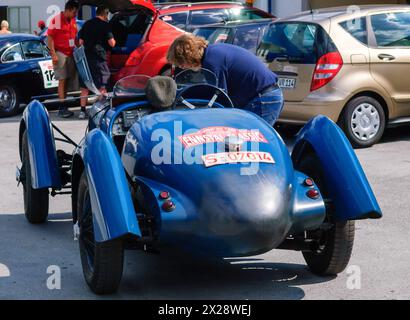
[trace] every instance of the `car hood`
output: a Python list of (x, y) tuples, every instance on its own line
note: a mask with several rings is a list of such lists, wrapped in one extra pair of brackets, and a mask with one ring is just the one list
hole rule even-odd
[(80, 5), (85, 5), (98, 6), (103, 5), (107, 6), (112, 13), (120, 11), (138, 8), (144, 8), (149, 10), (153, 12), (157, 12), (151, 1), (147, 0), (80, 0)]

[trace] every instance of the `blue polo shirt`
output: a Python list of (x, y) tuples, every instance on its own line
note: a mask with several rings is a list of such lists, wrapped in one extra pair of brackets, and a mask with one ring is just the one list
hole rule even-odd
[(210, 45), (206, 48), (202, 62), (202, 68), (208, 69), (216, 74), (218, 81), (218, 86), (226, 91), (232, 100), (235, 107), (239, 108), (243, 108), (261, 92), (270, 86), (276, 84), (277, 80), (277, 76), (256, 56), (245, 49), (231, 44), (220, 43)]

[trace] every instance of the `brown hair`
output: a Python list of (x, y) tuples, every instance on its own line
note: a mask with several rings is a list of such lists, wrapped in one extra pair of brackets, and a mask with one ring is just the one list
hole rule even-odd
[(169, 49), (167, 55), (167, 60), (171, 63), (180, 66), (185, 64), (189, 64), (195, 66), (200, 65), (203, 57), (205, 48), (208, 46), (208, 41), (201, 37), (198, 37), (192, 34), (187, 33), (180, 36), (174, 40)]

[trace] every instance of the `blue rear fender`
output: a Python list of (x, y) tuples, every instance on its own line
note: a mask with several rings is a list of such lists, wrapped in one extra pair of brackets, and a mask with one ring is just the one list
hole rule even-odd
[[(82, 157), (84, 169), (87, 175), (93, 215), (95, 238), (96, 242), (103, 242), (126, 236), (142, 237), (138, 222), (128, 183), (117, 149), (105, 133), (98, 129), (94, 129), (85, 137), (77, 151)], [(73, 176), (79, 174), (73, 171)]]
[(54, 137), (48, 113), (45, 107), (38, 101), (35, 100), (28, 105), (23, 114), (23, 117), (20, 123), (20, 158), (22, 155), (22, 138), (25, 131), (27, 132), (28, 146), (31, 167), (32, 179), (32, 188), (37, 189), (48, 188), (61, 189), (61, 180), (58, 165), (57, 156)]
[(296, 169), (298, 164), (308, 152), (314, 152), (317, 156), (320, 162), (318, 165), (322, 167), (324, 183), (328, 188), (329, 195), (332, 200), (335, 207), (335, 219), (341, 221), (354, 220), (370, 218), (376, 219), (382, 217), (382, 213), (369, 183), (358, 159), (351, 145), (340, 128), (335, 123), (325, 116), (317, 116), (309, 122), (304, 127), (297, 136), (295, 146), (291, 156)]

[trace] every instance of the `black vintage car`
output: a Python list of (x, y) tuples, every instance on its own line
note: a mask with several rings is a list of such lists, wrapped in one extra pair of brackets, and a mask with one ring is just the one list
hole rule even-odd
[(5, 117), (15, 115), (19, 110), (20, 104), (29, 102), (31, 97), (56, 93), (58, 82), (55, 80), (53, 67), (49, 52), (47, 47), (40, 37), (27, 34), (8, 34), (6, 35), (0, 35), (0, 117)]
[(273, 22), (273, 19), (261, 19), (257, 20), (232, 22), (224, 24), (209, 25), (196, 28), (193, 32), (195, 35), (203, 37), (211, 43), (217, 43), (222, 42), (237, 45), (246, 49), (254, 53), (256, 53), (257, 48), (261, 41), (265, 31), (267, 30), (269, 25)]

